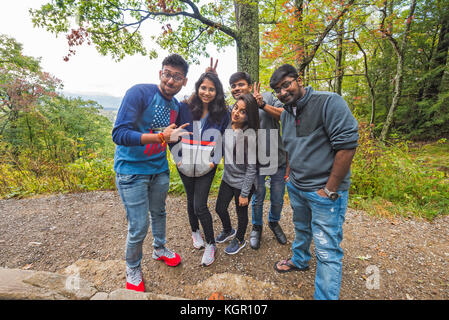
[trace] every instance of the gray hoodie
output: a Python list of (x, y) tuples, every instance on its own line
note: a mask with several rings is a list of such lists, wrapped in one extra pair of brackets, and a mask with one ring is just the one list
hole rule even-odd
[[(226, 129), (223, 141), (224, 148), (224, 166), (222, 179), (230, 186), (241, 190), (241, 197), (248, 197), (252, 187), (256, 183), (257, 167), (255, 152), (248, 151), (248, 147), (246, 150), (242, 150), (239, 146), (244, 147), (243, 141), (244, 137), (242, 130), (232, 130), (230, 123), (227, 130)], [(249, 142), (252, 147), (256, 144), (251, 142), (251, 138), (248, 138)], [(257, 135), (254, 132), (254, 137)]]

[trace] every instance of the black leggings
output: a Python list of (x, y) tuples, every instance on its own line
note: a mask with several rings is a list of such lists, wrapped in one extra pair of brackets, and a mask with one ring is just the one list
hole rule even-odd
[[(248, 206), (243, 207), (239, 206), (239, 198), (241, 190), (230, 186), (226, 182), (222, 180), (220, 186), (216, 206), (216, 211), (220, 218), (222, 222), (224, 231), (227, 232), (231, 231), (232, 227), (228, 210), (229, 205), (233, 197), (234, 197), (238, 221), (238, 225), (237, 230), (236, 237), (240, 242), (244, 240), (245, 235), (248, 223)], [(253, 186), (248, 197), (248, 201), (251, 201), (252, 194), (254, 193), (254, 186)]]
[(200, 177), (189, 177), (178, 171), (184, 186), (187, 196), (187, 205), (189, 221), (193, 232), (199, 231), (199, 222), (201, 223), (205, 238), (206, 243), (210, 244), (214, 244), (215, 242), (212, 218), (211, 214), (207, 206), (207, 202), (210, 189), (216, 171), (216, 167), (207, 174)]

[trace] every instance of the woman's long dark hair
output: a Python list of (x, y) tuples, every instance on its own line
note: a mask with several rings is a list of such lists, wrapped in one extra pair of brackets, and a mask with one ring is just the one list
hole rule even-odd
[[(236, 101), (242, 100), (246, 106), (247, 122), (244, 130), (251, 129), (255, 130), (256, 136), (256, 141), (255, 150), (253, 150), (254, 154), (252, 154), (256, 156), (256, 163), (258, 164), (257, 154), (258, 142), (257, 135), (257, 131), (260, 127), (259, 112), (259, 108), (256, 100), (251, 93), (247, 93), (240, 96)], [(244, 136), (244, 163), (249, 164), (248, 157), (249, 148), (255, 146), (250, 145), (247, 136)], [(233, 151), (234, 153), (234, 158), (236, 158), (236, 144)]]
[(247, 128), (252, 128), (250, 129), (258, 130), (260, 126), (259, 112), (259, 108), (257, 102), (252, 94), (248, 93), (240, 96), (237, 100), (241, 100), (245, 103), (246, 107), (247, 121)]
[(224, 95), (224, 91), (221, 82), (216, 74), (211, 72), (207, 72), (203, 73), (195, 84), (195, 93), (188, 99), (187, 103), (191, 111), (193, 116), (193, 120), (200, 120), (203, 113), (203, 104), (198, 96), (199, 88), (206, 78), (207, 79), (213, 82), (216, 91), (216, 95), (213, 101), (210, 102), (208, 108), (210, 122), (220, 123), (227, 111)]

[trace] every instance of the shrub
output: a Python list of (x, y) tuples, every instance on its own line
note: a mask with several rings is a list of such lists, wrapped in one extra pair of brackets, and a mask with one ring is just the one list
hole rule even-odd
[(431, 219), (440, 214), (447, 214), (449, 206), (449, 182), (445, 173), (423, 165), (414, 159), (408, 148), (408, 142), (400, 141), (385, 145), (370, 137), (370, 129), (367, 125), (362, 123), (359, 130), (360, 136), (359, 145), (352, 166), (352, 184), (350, 189), (352, 196), (351, 205), (372, 211), (376, 211), (374, 205), (372, 209), (367, 208), (366, 200), (371, 200), (373, 204), (383, 204), (394, 203), (395, 206), (385, 205), (386, 209), (394, 214), (413, 215)]

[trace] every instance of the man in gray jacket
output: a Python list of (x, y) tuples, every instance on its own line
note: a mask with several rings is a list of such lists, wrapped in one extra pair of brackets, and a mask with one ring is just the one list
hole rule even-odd
[(270, 86), (274, 91), (279, 100), (285, 104), (281, 117), (282, 139), (287, 152), (290, 166), (290, 173), (287, 188), (293, 212), (293, 220), (295, 231), (295, 239), (292, 245), (293, 256), (289, 259), (279, 261), (274, 264), (275, 270), (281, 273), (307, 270), (310, 258), (310, 243), (314, 240), (317, 264), (314, 299), (338, 299), (341, 283), (343, 250), (340, 246), (343, 235), (343, 228), (350, 184), (350, 166), (358, 144), (358, 124), (342, 97), (334, 93), (315, 91), (310, 87), (304, 88), (296, 70), (293, 66), (286, 64), (275, 70), (270, 80)]

